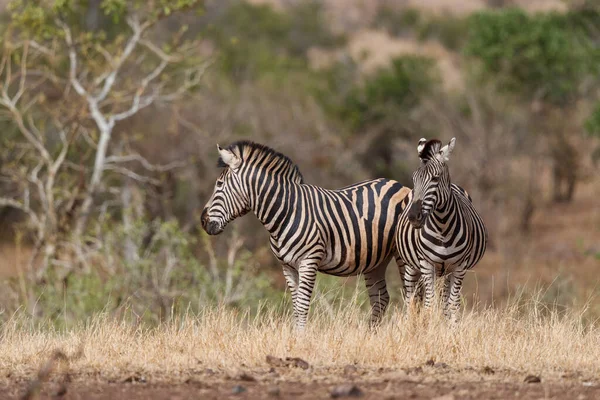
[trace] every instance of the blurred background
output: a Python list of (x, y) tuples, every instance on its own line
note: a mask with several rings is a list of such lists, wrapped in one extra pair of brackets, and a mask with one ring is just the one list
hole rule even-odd
[[(208, 237), (199, 226), (199, 216), (218, 175), (216, 147), (244, 138), (266, 144), (289, 156), (298, 165), (308, 183), (335, 189), (367, 178), (388, 177), (412, 187), (411, 172), (418, 167), (416, 144), (421, 137), (458, 140), (450, 165), (452, 180), (468, 190), (491, 232), (487, 254), (468, 277), (463, 293), (467, 307), (500, 306), (509, 298), (538, 290), (540, 302), (567, 310), (586, 308), (590, 316), (600, 317), (599, 290), (600, 243), (600, 1), (520, 0), (306, 0), (169, 0), (136, 1), (114, 0), (0, 1), (0, 31), (3, 39), (0, 79), (0, 319), (7, 320), (19, 309), (36, 318), (67, 326), (98, 312), (133, 316), (154, 323), (216, 303), (253, 311), (262, 303), (289, 307), (282, 271), (269, 251), (267, 233), (251, 214), (232, 223), (220, 237)], [(349, 296), (366, 305), (362, 281), (320, 276), (316, 296), (333, 307)], [(399, 275), (393, 263), (388, 270), (393, 301), (399, 305)]]

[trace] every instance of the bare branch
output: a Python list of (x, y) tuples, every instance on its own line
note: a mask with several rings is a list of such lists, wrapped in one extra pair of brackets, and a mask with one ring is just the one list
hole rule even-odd
[(27, 61), (29, 45), (26, 43), (23, 50), (23, 54), (21, 62), (21, 71), (19, 79), (19, 88), (12, 100), (13, 103), (16, 104), (24, 93), (27, 74)]
[(113, 86), (119, 71), (124, 62), (126, 61), (133, 51), (138, 43), (145, 27), (141, 26), (137, 17), (132, 17), (127, 19), (127, 23), (133, 31), (133, 34), (127, 43), (123, 51), (123, 53), (114, 66), (112, 72), (110, 72), (104, 81), (104, 85), (100, 93), (94, 98), (98, 103), (104, 100)]
[(24, 121), (21, 112), (17, 108), (12, 99), (8, 98), (6, 93), (4, 89), (2, 90), (2, 96), (0, 99), (0, 105), (4, 106), (11, 112), (14, 121), (17, 125), (21, 133), (38, 152), (48, 165), (51, 161), (51, 157), (47, 150), (44, 146), (42, 142), (36, 136), (26, 125)]
[(36, 41), (35, 40), (31, 40), (27, 42), (31, 47), (35, 49), (39, 52), (46, 55), (46, 56), (53, 57), (55, 56), (54, 52), (49, 49), (46, 47), (40, 44)]
[(214, 58), (206, 61), (200, 67), (187, 71), (184, 83), (176, 90), (172, 93), (168, 95), (162, 96), (160, 98), (161, 101), (172, 101), (180, 97), (184, 94), (191, 88), (199, 84), (204, 75), (209, 67), (214, 63), (215, 59)]
[(123, 156), (111, 156), (106, 158), (106, 163), (109, 164), (113, 163), (113, 164), (130, 162), (135, 161), (139, 162), (146, 170), (154, 172), (165, 172), (173, 169), (185, 167), (187, 163), (179, 161), (172, 162), (168, 164), (164, 165), (155, 165), (151, 163), (141, 155), (137, 153), (127, 155)]
[(20, 202), (13, 199), (8, 198), (0, 197), (0, 207), (11, 207), (20, 210), (28, 215), (32, 223), (39, 227), (40, 221), (38, 217), (29, 206), (29, 205), (24, 202)]
[(170, 63), (182, 61), (185, 58), (182, 56), (176, 56), (168, 55), (157, 46), (151, 42), (145, 39), (141, 39), (139, 43), (143, 45), (147, 48), (162, 60), (166, 61)]
[(162, 60), (160, 64), (149, 74), (142, 80), (141, 84), (136, 93), (133, 100), (132, 105), (129, 110), (114, 115), (108, 120), (113, 121), (119, 121), (127, 118), (135, 114), (140, 110), (152, 104), (158, 95), (159, 89), (157, 88), (153, 94), (148, 96), (142, 97), (141, 96), (145, 91), (147, 87), (152, 81), (158, 77), (168, 64), (167, 60)]
[(65, 34), (65, 40), (67, 44), (68, 48), (70, 64), (69, 75), (71, 84), (80, 96), (88, 97), (88, 94), (77, 78), (77, 56), (72, 37), (70, 28), (66, 24), (61, 21), (57, 21), (57, 23), (63, 30)]
[(114, 165), (105, 165), (104, 170), (111, 170), (118, 173), (128, 177), (136, 181), (144, 183), (150, 183), (154, 185), (159, 185), (160, 181), (154, 178), (144, 176), (136, 173), (126, 168)]
[(114, 115), (110, 117), (109, 122), (114, 125), (114, 121), (120, 121), (128, 118), (134, 115), (142, 109), (152, 104), (156, 98), (157, 94), (155, 92), (153, 95), (145, 96), (143, 98), (136, 94), (133, 101), (131, 108), (123, 112)]

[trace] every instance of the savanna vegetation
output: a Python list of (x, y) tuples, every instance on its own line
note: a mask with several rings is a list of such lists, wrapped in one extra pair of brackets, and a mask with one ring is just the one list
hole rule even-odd
[[(574, 352), (598, 348), (596, 320), (600, 315), (597, 269), (600, 265), (600, 214), (598, 166), (600, 155), (600, 11), (593, 1), (564, 2), (559, 9), (534, 12), (495, 0), (470, 13), (442, 12), (442, 8), (404, 5), (389, 1), (350, 2), (342, 8), (334, 1), (159, 0), (155, 1), (93, 0), (1, 1), (0, 126), (0, 314), (4, 365), (17, 365), (44, 346), (63, 346), (73, 334), (83, 342), (119, 341), (134, 349), (147, 341), (192, 343), (191, 335), (228, 338), (239, 343), (233, 352), (205, 347), (182, 348), (186, 356), (156, 364), (161, 355), (147, 354), (143, 365), (160, 370), (187, 368), (192, 353), (223, 368), (242, 362), (255, 366), (265, 353), (287, 353), (289, 301), (279, 266), (268, 250), (267, 235), (251, 215), (233, 223), (219, 237), (209, 237), (201, 230), (198, 217), (218, 175), (216, 145), (246, 138), (272, 146), (297, 162), (307, 182), (334, 189), (370, 177), (389, 177), (411, 186), (410, 174), (417, 167), (416, 144), (421, 137), (458, 138), (451, 166), (452, 179), (468, 190), (490, 229), (489, 252), (469, 277), (463, 292), (467, 313), (456, 334), (441, 334), (443, 322), (432, 322), (419, 337), (418, 352), (391, 356), (386, 346), (401, 347), (416, 327), (402, 323), (400, 311), (392, 312), (383, 330), (384, 342), (374, 339), (358, 353), (344, 353), (343, 348), (356, 346), (367, 319), (367, 296), (360, 281), (320, 276), (315, 297), (318, 303), (309, 337), (321, 337), (326, 330), (341, 341), (295, 350), (319, 365), (359, 362), (370, 366), (409, 363), (427, 356), (464, 366), (525, 369), (522, 348), (536, 349), (547, 362), (536, 369), (599, 369), (595, 352), (569, 359)], [(493, 332), (507, 340), (495, 343), (503, 357), (501, 361), (473, 344)], [(392, 299), (401, 308), (398, 272), (390, 267)], [(99, 358), (88, 352), (75, 364), (91, 373)], [(343, 340), (341, 321), (352, 321), (357, 331)], [(336, 319), (341, 305), (351, 303), (352, 317)], [(536, 347), (536, 340), (547, 333), (549, 348)], [(263, 340), (281, 330), (277, 343)], [(528, 332), (512, 342), (513, 332)], [(440, 334), (445, 344), (434, 352)], [(118, 373), (136, 369), (129, 364)]]

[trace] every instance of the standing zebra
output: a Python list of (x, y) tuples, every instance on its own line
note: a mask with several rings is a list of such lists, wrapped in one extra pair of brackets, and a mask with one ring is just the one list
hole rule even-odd
[(371, 306), (371, 323), (376, 324), (384, 314), (389, 300), (385, 279), (386, 266), (395, 253), (394, 235), (396, 230), (398, 218), (407, 204), (406, 199), (410, 190), (394, 180), (379, 179), (362, 182), (337, 190), (330, 190), (304, 183), (298, 168), (290, 159), (268, 147), (248, 141), (239, 141), (224, 149), (217, 145), (220, 154), (219, 165), (225, 168), (216, 182), (214, 191), (202, 213), (201, 224), (208, 234), (215, 235), (221, 233), (230, 221), (251, 211), (255, 214), (269, 232), (271, 250), (283, 266), (283, 272), (292, 297), (296, 327), (301, 330), (305, 327), (317, 271), (336, 276), (350, 276), (364, 273)]
[[(415, 294), (421, 295), (424, 289), (424, 305), (427, 309), (431, 304), (434, 294), (434, 282), (437, 277), (445, 276), (444, 293), (444, 314), (455, 321), (459, 305), (462, 282), (467, 270), (471, 269), (482, 257), (486, 249), (487, 233), (484, 223), (472, 204), (472, 200), (466, 191), (451, 182), (447, 162), (455, 144), (455, 138), (452, 138), (449, 144), (443, 147), (439, 140), (420, 139), (417, 149), (421, 164), (413, 175), (414, 188), (409, 196), (410, 207), (406, 207), (399, 219), (396, 240), (396, 244), (400, 260), (406, 264), (399, 269), (404, 275), (405, 301), (409, 304)], [(419, 294), (414, 290), (419, 288)]]

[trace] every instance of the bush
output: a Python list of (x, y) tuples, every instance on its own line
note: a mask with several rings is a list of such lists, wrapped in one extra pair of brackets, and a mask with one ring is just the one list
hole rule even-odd
[[(28, 307), (35, 317), (45, 320), (52, 320), (58, 325), (69, 325), (85, 320), (92, 315), (102, 312), (112, 315), (133, 315), (141, 321), (153, 325), (163, 321), (169, 321), (188, 312), (195, 312), (209, 305), (221, 305), (256, 310), (265, 298), (281, 299), (282, 293), (271, 290), (271, 281), (263, 272), (259, 272), (250, 252), (244, 249), (240, 240), (235, 234), (229, 246), (227, 259), (216, 256), (209, 235), (203, 234), (201, 243), (188, 233), (183, 232), (176, 221), (156, 222), (139, 221), (126, 229), (123, 225), (104, 226), (101, 242), (96, 249), (88, 249), (84, 255), (87, 260), (86, 268), (74, 269), (72, 264), (65, 262), (49, 268), (42, 278), (40, 285), (30, 285), (31, 297), (36, 301)], [(196, 253), (200, 244), (204, 254), (209, 254), (208, 259), (201, 261)], [(6, 288), (18, 294), (20, 282), (15, 281)], [(2, 304), (8, 310), (19, 308), (19, 304)], [(17, 301), (27, 303), (22, 298)]]
[(272, 72), (293, 69), (307, 69), (306, 51), (312, 46), (325, 47), (332, 47), (343, 43), (343, 38), (335, 35), (329, 30), (324, 20), (320, 2), (302, 2), (293, 6), (285, 13), (276, 12), (270, 5), (254, 5), (244, 2), (238, 2), (226, 8), (224, 13), (213, 22), (207, 32), (208, 37), (214, 40), (221, 55), (221, 70), (236, 80), (253, 79)]
[(435, 66), (435, 61), (426, 57), (410, 55), (393, 59), (390, 67), (381, 69), (367, 79), (364, 85), (355, 87), (345, 99), (341, 113), (343, 118), (351, 123), (357, 129), (363, 128), (372, 123), (377, 123), (388, 115), (396, 113), (400, 111), (405, 112), (417, 106), (422, 96), (431, 93), (435, 85), (439, 80)]
[(398, 11), (386, 7), (382, 7), (378, 13), (373, 24), (375, 28), (381, 28), (386, 30), (390, 35), (399, 37), (404, 36), (411, 36), (416, 38), (421, 41), (430, 40), (437, 40), (447, 48), (453, 50), (459, 49), (463, 44), (467, 35), (467, 26), (464, 19), (452, 16), (427, 15), (417, 9), (409, 8)]
[(580, 84), (584, 78), (598, 71), (599, 52), (581, 21), (600, 20), (586, 12), (572, 12), (565, 14), (552, 13), (530, 16), (520, 9), (510, 8), (497, 11), (485, 11), (474, 14), (469, 20), (469, 35), (465, 50), (466, 55), (480, 60), (483, 74), (499, 79), (508, 90), (524, 94), (529, 98), (535, 98), (558, 104), (566, 104), (577, 94)]

